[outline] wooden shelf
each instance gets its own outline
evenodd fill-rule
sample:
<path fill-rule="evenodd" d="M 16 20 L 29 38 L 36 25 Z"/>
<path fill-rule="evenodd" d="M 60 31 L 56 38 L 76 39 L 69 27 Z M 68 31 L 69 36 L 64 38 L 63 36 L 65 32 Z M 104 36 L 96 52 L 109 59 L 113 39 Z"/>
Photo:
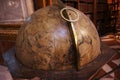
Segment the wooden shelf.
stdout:
<path fill-rule="evenodd" d="M 107 2 L 97 2 L 97 4 L 103 4 L 107 5 Z"/>
<path fill-rule="evenodd" d="M 93 4 L 95 2 L 93 2 L 81 1 L 81 0 L 78 2 L 88 4 Z"/>
<path fill-rule="evenodd" d="M 64 2 L 79 2 L 76 0 L 61 0 Z"/>

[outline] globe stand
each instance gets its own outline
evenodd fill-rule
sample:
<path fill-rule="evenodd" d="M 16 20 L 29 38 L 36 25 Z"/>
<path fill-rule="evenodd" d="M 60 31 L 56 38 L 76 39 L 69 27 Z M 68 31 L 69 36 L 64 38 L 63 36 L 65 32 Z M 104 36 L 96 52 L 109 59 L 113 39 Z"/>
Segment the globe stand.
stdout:
<path fill-rule="evenodd" d="M 37 76 L 44 80 L 88 80 L 92 78 L 95 74 L 95 72 L 96 74 L 98 70 L 99 71 L 101 67 L 111 59 L 116 53 L 115 51 L 111 49 L 107 46 L 103 44 L 101 44 L 101 50 L 102 52 L 95 60 L 84 66 L 78 71 L 75 69 L 67 71 L 51 71 L 35 70 L 31 69 L 26 67 L 20 63 L 19 62 L 16 58 L 15 55 L 15 49 L 13 48 L 8 51 L 4 54 L 3 55 L 4 59 L 8 66 L 8 68 L 10 71 L 10 72 L 14 78 L 32 78 Z"/>

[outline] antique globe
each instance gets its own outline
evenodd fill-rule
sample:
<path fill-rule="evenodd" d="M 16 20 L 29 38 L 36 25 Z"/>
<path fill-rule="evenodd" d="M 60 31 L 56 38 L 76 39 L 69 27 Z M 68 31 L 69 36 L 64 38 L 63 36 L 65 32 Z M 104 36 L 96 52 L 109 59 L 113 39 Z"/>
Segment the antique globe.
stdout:
<path fill-rule="evenodd" d="M 53 4 L 54 5 L 43 8 L 40 9 L 35 12 L 29 17 L 27 19 L 24 23 L 20 29 L 17 37 L 16 44 L 15 48 L 16 54 L 15 54 L 18 61 L 25 66 L 32 69 L 39 70 L 69 70 L 74 68 L 79 70 L 79 69 L 92 61 L 101 53 L 100 48 L 100 40 L 96 29 L 93 23 L 92 22 L 85 14 L 78 10 L 74 8 L 68 6 L 66 7 L 63 3 L 58 0 L 54 0 Z"/>

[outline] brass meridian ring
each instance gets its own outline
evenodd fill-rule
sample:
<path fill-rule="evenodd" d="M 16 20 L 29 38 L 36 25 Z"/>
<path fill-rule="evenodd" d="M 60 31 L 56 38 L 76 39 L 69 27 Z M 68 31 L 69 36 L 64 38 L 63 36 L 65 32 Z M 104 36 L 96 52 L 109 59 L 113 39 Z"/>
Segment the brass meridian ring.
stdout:
<path fill-rule="evenodd" d="M 75 28 L 74 23 L 75 22 L 79 20 L 79 13 L 73 9 L 69 7 L 64 7 L 66 8 L 61 9 L 60 13 L 63 19 L 64 19 L 69 22 L 70 22 L 71 28 L 70 26 L 70 30 L 72 34 L 72 38 L 74 42 L 73 42 L 76 49 L 75 50 L 77 59 L 76 63 L 77 61 L 77 70 L 79 70 L 79 64 L 80 66 L 79 61 L 80 61 L 79 58 L 80 55 L 79 52 L 78 40 L 77 35 Z M 77 17 L 76 18 L 72 20 L 70 15 L 68 15 L 68 20 L 66 17 L 65 19 L 65 16 L 63 14 L 64 9 L 65 10 L 70 10 L 74 12 Z M 68 14 L 67 11 L 65 12 Z"/>

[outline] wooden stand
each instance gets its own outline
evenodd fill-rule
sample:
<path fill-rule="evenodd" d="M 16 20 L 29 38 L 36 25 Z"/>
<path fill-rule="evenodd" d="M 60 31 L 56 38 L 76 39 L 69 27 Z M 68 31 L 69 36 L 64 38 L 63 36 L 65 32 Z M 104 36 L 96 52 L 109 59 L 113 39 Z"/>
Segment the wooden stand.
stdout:
<path fill-rule="evenodd" d="M 112 58 L 116 53 L 115 51 L 106 46 L 107 45 L 102 44 L 101 47 L 102 52 L 95 60 L 88 64 L 80 68 L 82 69 L 78 71 L 74 69 L 73 70 L 65 71 L 50 71 L 34 70 L 26 67 L 20 63 L 19 62 L 16 58 L 15 55 L 15 49 L 13 48 L 6 52 L 3 56 L 4 56 L 4 60 L 5 60 L 11 73 L 14 78 L 32 78 L 37 76 L 43 79 L 48 80 L 90 80 L 100 68 Z"/>

